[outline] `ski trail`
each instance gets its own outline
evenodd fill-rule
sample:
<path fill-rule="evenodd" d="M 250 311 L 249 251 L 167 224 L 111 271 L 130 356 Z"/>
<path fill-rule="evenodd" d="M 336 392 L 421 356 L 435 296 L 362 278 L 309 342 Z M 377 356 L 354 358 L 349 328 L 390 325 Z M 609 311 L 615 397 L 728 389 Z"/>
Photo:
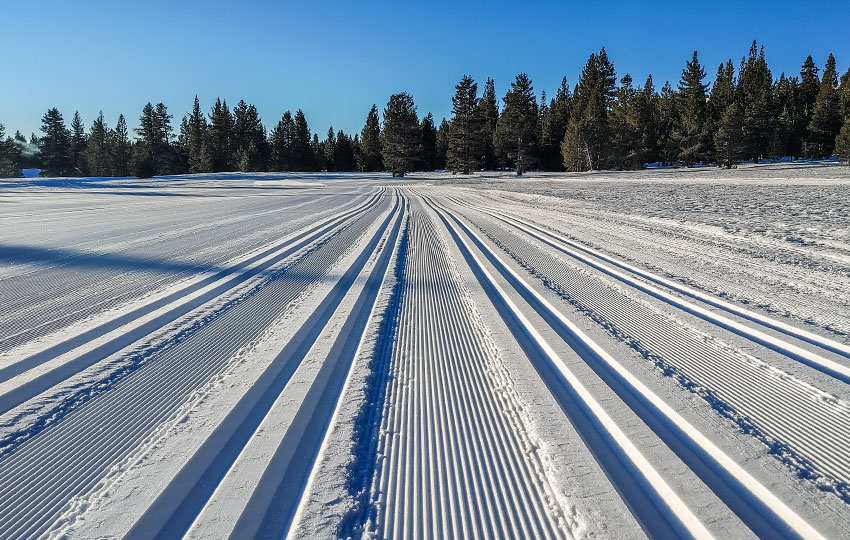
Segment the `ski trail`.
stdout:
<path fill-rule="evenodd" d="M 411 212 L 408 253 L 403 280 L 404 289 L 391 367 L 390 384 L 379 441 L 379 457 L 370 498 L 377 511 L 365 534 L 384 538 L 571 538 L 561 511 L 542 471 L 543 467 L 530 445 L 525 428 L 516 421 L 519 406 L 509 392 L 499 389 L 504 376 L 494 345 L 490 342 L 431 217 L 420 206 Z"/>
<path fill-rule="evenodd" d="M 0 484 L 5 488 L 0 495 L 0 515 L 5 516 L 0 526 L 0 538 L 36 535 L 44 531 L 61 512 L 71 498 L 92 489 L 114 463 L 118 462 L 187 399 L 195 389 L 204 385 L 211 377 L 225 369 L 230 359 L 244 344 L 252 341 L 340 257 L 353 246 L 384 209 L 379 205 L 362 211 L 358 218 L 330 240 L 284 271 L 278 279 L 273 279 L 242 301 L 225 307 L 219 316 L 200 326 L 187 336 L 157 351 L 137 369 L 132 371 L 112 387 L 68 412 L 61 420 L 26 439 L 0 461 Z"/>
<path fill-rule="evenodd" d="M 435 204 L 444 213 L 444 221 L 452 230 L 471 258 L 475 258 L 460 231 L 472 242 L 510 283 L 517 293 L 535 309 L 585 360 L 603 370 L 606 381 L 650 426 L 668 445 L 674 447 L 677 453 L 756 533 L 778 537 L 809 538 L 823 538 L 821 534 L 673 409 L 531 287 L 526 281 L 504 263 L 500 256 L 452 212 L 446 208 Z M 708 535 L 704 528 L 650 466 L 646 463 L 643 475 L 657 478 L 652 484 L 662 500 L 673 502 L 673 516 L 693 534 Z M 581 395 L 581 384 L 565 367 L 560 369 L 572 387 Z M 628 444 L 625 453 L 634 460 L 640 456 L 639 450 L 625 440 L 619 444 Z M 504 299 L 507 293 L 501 290 L 498 295 Z M 499 290 L 492 278 L 488 278 L 494 288 Z M 482 275 L 487 276 L 486 269 L 480 268 Z M 608 428 L 616 433 L 616 424 Z M 536 339 L 542 348 L 545 344 Z M 718 479 L 726 485 L 718 485 Z M 529 329 L 533 336 L 537 332 Z M 589 395 L 584 399 L 592 400 Z"/>

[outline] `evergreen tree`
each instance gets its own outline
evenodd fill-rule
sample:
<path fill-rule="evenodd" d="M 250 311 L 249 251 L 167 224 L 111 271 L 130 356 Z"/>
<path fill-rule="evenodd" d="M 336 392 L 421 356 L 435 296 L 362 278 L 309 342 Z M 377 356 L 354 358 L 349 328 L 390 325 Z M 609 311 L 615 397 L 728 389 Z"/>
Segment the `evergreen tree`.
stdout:
<path fill-rule="evenodd" d="M 81 117 L 78 112 L 75 112 L 71 125 L 70 139 L 71 143 L 71 156 L 72 162 L 76 175 L 85 176 L 89 173 L 85 155 L 86 143 L 85 127 Z"/>
<path fill-rule="evenodd" d="M 357 170 L 357 163 L 355 153 L 355 141 L 341 130 L 336 134 L 333 158 L 336 170 L 341 171 L 353 171 Z"/>
<path fill-rule="evenodd" d="M 4 124 L 0 124 L 0 178 L 20 177 L 21 173 L 19 147 L 15 142 L 19 133 L 16 133 L 16 139 L 6 136 Z"/>
<path fill-rule="evenodd" d="M 484 86 L 483 92 L 478 104 L 479 125 L 481 130 L 479 138 L 482 144 L 483 160 L 482 165 L 485 169 L 492 170 L 498 167 L 499 163 L 494 144 L 494 136 L 499 116 L 498 102 L 495 90 L 494 80 L 488 78 Z M 446 130 L 446 144 L 449 140 L 447 131 Z M 447 153 L 448 146 L 445 147 Z"/>
<path fill-rule="evenodd" d="M 775 147 L 773 151 L 776 157 L 789 156 L 793 159 L 802 155 L 802 141 L 805 126 L 803 124 L 802 113 L 799 107 L 799 93 L 800 89 L 799 80 L 795 77 L 788 78 L 782 73 L 774 88 L 774 102 L 778 113 L 775 137 Z"/>
<path fill-rule="evenodd" d="M 797 107 L 800 112 L 802 125 L 800 127 L 799 135 L 803 140 L 803 147 L 805 150 L 806 144 L 809 138 L 808 129 L 811 120 L 816 100 L 820 89 L 819 69 L 814 63 L 811 55 L 809 55 L 801 66 L 800 77 L 800 86 Z"/>
<path fill-rule="evenodd" d="M 717 160 L 718 165 L 725 168 L 730 169 L 738 162 L 741 152 L 743 140 L 743 121 L 739 104 L 732 102 L 727 107 L 720 119 L 718 125 L 718 129 L 715 135 L 715 144 Z"/>
<path fill-rule="evenodd" d="M 638 169 L 643 167 L 643 154 L 639 148 L 641 137 L 640 127 L 637 123 L 637 101 L 638 91 L 633 87 L 631 75 L 627 74 L 621 80 L 620 86 L 615 93 L 615 100 L 612 106 L 610 117 L 611 134 L 611 152 L 609 166 L 616 169 Z"/>
<path fill-rule="evenodd" d="M 240 165 L 239 169 L 245 172 L 266 170 L 269 151 L 265 129 L 254 105 L 247 104 L 244 100 L 240 100 L 233 112 L 233 128 L 231 142 L 231 146 L 235 161 Z"/>
<path fill-rule="evenodd" d="M 426 171 L 434 171 L 437 167 L 437 155 L 436 144 L 437 132 L 434 124 L 433 115 L 429 112 L 422 120 L 420 128 L 421 134 L 422 159 L 421 168 Z"/>
<path fill-rule="evenodd" d="M 661 160 L 660 152 L 658 147 L 659 133 L 659 112 L 658 103 L 659 97 L 655 90 L 652 75 L 648 75 L 643 87 L 639 88 L 635 97 L 631 124 L 636 127 L 638 134 L 633 162 L 637 168 L 642 168 L 645 163 L 652 163 Z"/>
<path fill-rule="evenodd" d="M 130 165 L 132 148 L 130 143 L 128 130 L 124 116 L 120 113 L 117 123 L 116 128 L 111 137 L 111 160 L 113 173 L 117 176 L 128 176 L 130 173 Z"/>
<path fill-rule="evenodd" d="M 212 168 L 212 172 L 220 172 L 233 170 L 231 159 L 232 155 L 232 142 L 233 120 L 230 111 L 225 100 L 217 99 L 210 115 L 210 122 L 208 132 L 208 144 Z"/>
<path fill-rule="evenodd" d="M 838 90 L 839 92 L 839 101 L 841 117 L 845 122 L 850 116 L 850 67 L 841 77 Z"/>
<path fill-rule="evenodd" d="M 323 160 L 327 171 L 332 171 L 339 170 L 336 166 L 334 159 L 335 158 L 336 140 L 335 134 L 332 125 L 328 131 L 327 137 L 322 146 Z"/>
<path fill-rule="evenodd" d="M 446 118 L 443 118 L 439 127 L 437 130 L 435 147 L 436 153 L 436 168 L 440 170 L 446 169 L 447 165 L 447 155 L 450 137 L 450 126 Z"/>
<path fill-rule="evenodd" d="M 461 80 L 456 86 L 456 92 L 452 100 L 453 105 L 450 136 L 447 151 L 447 165 L 452 171 L 467 175 L 473 171 L 480 168 L 484 153 L 481 139 L 482 131 L 480 124 L 481 119 L 477 94 L 477 85 L 470 76 L 464 75 Z"/>
<path fill-rule="evenodd" d="M 773 84 L 772 75 L 767 65 L 763 47 L 758 48 L 756 41 L 752 42 L 747 60 L 743 60 L 739 72 L 739 78 L 737 92 L 737 97 L 742 112 L 744 139 L 745 146 L 744 157 L 758 162 L 761 157 L 769 156 L 776 124 L 775 120 L 776 116 L 773 103 Z"/>
<path fill-rule="evenodd" d="M 394 177 L 403 177 L 414 165 L 421 154 L 420 133 L 420 127 L 413 99 L 407 92 L 391 95 L 383 114 L 382 151 L 384 163 L 389 169 Z"/>
<path fill-rule="evenodd" d="M 285 171 L 294 170 L 293 157 L 293 149 L 295 134 L 295 125 L 291 113 L 287 110 L 284 114 L 273 131 L 271 137 L 271 168 L 276 171 Z"/>
<path fill-rule="evenodd" d="M 192 173 L 210 172 L 208 160 L 208 151 L 206 147 L 207 141 L 207 131 L 208 127 L 205 115 L 201 111 L 199 100 L 196 94 L 194 100 L 192 112 L 188 116 L 184 117 L 184 121 L 181 127 L 180 142 L 186 157 L 189 170 Z"/>
<path fill-rule="evenodd" d="M 44 176 L 71 176 L 74 172 L 74 163 L 71 153 L 71 145 L 70 134 L 65 125 L 62 115 L 56 108 L 52 108 L 43 116 L 41 130 L 44 134 L 39 140 L 39 147 L 43 165 L 41 173 Z"/>
<path fill-rule="evenodd" d="M 678 149 L 673 138 L 673 134 L 674 128 L 679 120 L 678 103 L 678 98 L 677 94 L 668 81 L 662 88 L 658 101 L 658 145 L 661 161 L 666 164 L 670 164 L 678 159 Z"/>
<path fill-rule="evenodd" d="M 519 73 L 503 99 L 505 106 L 497 122 L 494 137 L 494 144 L 497 155 L 501 156 L 502 160 L 513 164 L 516 168 L 517 176 L 521 176 L 529 166 L 533 166 L 537 161 L 539 142 L 538 117 L 538 106 L 531 81 L 525 73 Z M 452 130 L 454 138 L 454 127 Z"/>
<path fill-rule="evenodd" d="M 698 52 L 694 51 L 692 58 L 686 65 L 679 84 L 678 101 L 679 122 L 673 128 L 672 139 L 678 150 L 676 158 L 682 162 L 688 167 L 693 167 L 698 161 L 707 161 L 710 151 L 710 147 L 708 126 L 707 85 L 702 82 L 706 74 L 698 60 Z"/>
<path fill-rule="evenodd" d="M 836 138 L 834 152 L 839 161 L 850 164 L 850 116 L 844 122 L 840 131 Z"/>
<path fill-rule="evenodd" d="M 163 141 L 163 133 L 160 125 L 160 120 L 152 103 L 148 102 L 143 108 L 139 121 L 141 126 L 136 129 L 137 135 L 137 140 L 134 146 L 131 160 L 132 168 L 136 176 L 143 178 L 151 177 L 157 173 L 156 155 L 158 147 Z"/>
<path fill-rule="evenodd" d="M 811 157 L 820 159 L 830 157 L 833 152 L 836 138 L 842 125 L 838 92 L 838 82 L 834 56 L 830 54 L 824 69 L 819 92 L 818 92 L 808 130 L 809 137 L 806 146 L 806 153 Z"/>
<path fill-rule="evenodd" d="M 87 142 L 86 155 L 86 159 L 91 174 L 98 177 L 104 177 L 112 175 L 112 162 L 110 154 L 109 141 L 109 131 L 106 125 L 102 111 L 94 121 L 91 127 Z"/>
<path fill-rule="evenodd" d="M 373 104 L 367 116 L 365 125 L 361 133 L 360 144 L 360 160 L 359 162 L 360 170 L 366 172 L 373 172 L 382 170 L 381 139 L 381 133 L 377 106 Z"/>
<path fill-rule="evenodd" d="M 543 116 L 543 121 L 541 143 L 541 169 L 555 171 L 563 170 L 563 159 L 561 155 L 561 145 L 570 120 L 571 96 L 566 77 L 563 77 L 561 84 Z"/>
<path fill-rule="evenodd" d="M 721 119 L 729 105 L 735 101 L 735 94 L 736 86 L 734 66 L 730 58 L 725 64 L 721 63 L 718 67 L 715 79 L 708 98 L 709 131 L 712 135 L 716 134 Z M 716 161 L 718 157 L 712 152 L 710 159 Z"/>
<path fill-rule="evenodd" d="M 292 160 L 293 170 L 298 171 L 311 171 L 316 170 L 316 166 L 315 159 L 311 142 L 310 131 L 303 111 L 300 109 L 296 111 L 294 123 L 294 135 L 292 149 Z"/>
<path fill-rule="evenodd" d="M 566 171 L 598 170 L 608 165 L 610 146 L 609 114 L 615 93 L 616 76 L 613 64 L 609 60 L 604 47 L 599 54 L 591 54 L 582 72 L 573 97 L 573 105 L 570 122 L 562 146 L 562 154 Z"/>
<path fill-rule="evenodd" d="M 310 159 L 313 166 L 308 170 L 315 171 L 320 171 L 325 169 L 325 162 L 323 149 L 317 134 L 313 134 L 313 138 L 310 147 Z"/>

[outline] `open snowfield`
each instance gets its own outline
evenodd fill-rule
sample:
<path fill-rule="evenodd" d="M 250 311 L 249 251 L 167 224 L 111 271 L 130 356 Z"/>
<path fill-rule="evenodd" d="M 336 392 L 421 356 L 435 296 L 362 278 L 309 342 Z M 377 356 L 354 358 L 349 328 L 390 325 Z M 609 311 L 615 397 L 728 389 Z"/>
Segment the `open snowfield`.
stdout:
<path fill-rule="evenodd" d="M 850 169 L 832 164 L 771 165 L 573 175 L 482 173 L 468 178 L 435 173 L 394 180 L 385 174 L 233 174 L 137 179 L 0 179 L 0 538 L 641 538 L 850 538 Z"/>

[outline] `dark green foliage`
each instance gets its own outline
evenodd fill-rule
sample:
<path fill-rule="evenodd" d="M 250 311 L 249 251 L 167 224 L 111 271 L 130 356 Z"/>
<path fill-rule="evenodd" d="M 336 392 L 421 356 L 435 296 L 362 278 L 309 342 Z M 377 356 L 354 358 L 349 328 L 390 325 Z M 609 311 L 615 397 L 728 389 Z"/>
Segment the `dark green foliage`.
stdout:
<path fill-rule="evenodd" d="M 355 152 L 355 144 L 353 139 L 340 130 L 336 135 L 335 140 L 333 154 L 333 159 L 335 170 L 340 171 L 356 171 L 358 167 Z"/>
<path fill-rule="evenodd" d="M 41 130 L 44 134 L 39 140 L 39 144 L 43 167 L 41 172 L 42 176 L 69 176 L 75 173 L 73 160 L 71 154 L 71 144 L 69 132 L 65 125 L 62 115 L 55 107 L 48 110 L 43 117 Z"/>
<path fill-rule="evenodd" d="M 808 129 L 808 139 L 806 143 L 806 152 L 809 157 L 821 159 L 832 155 L 836 137 L 841 129 L 842 123 L 838 90 L 838 82 L 834 56 L 830 54 L 824 69 L 819 92 L 818 92 Z"/>
<path fill-rule="evenodd" d="M 706 73 L 698 61 L 698 54 L 695 50 L 691 60 L 687 62 L 679 84 L 678 101 L 678 122 L 674 126 L 672 134 L 672 140 L 677 150 L 676 159 L 682 162 L 686 167 L 692 167 L 698 162 L 707 161 L 710 151 L 710 135 L 708 127 L 707 84 L 702 83 Z"/>
<path fill-rule="evenodd" d="M 753 41 L 747 59 L 743 60 L 740 68 L 737 92 L 736 96 L 742 112 L 744 139 L 743 157 L 758 162 L 761 158 L 770 156 L 776 124 L 776 115 L 773 102 L 773 83 L 772 76 L 766 61 L 763 46 L 758 49 L 756 41 Z"/>
<path fill-rule="evenodd" d="M 254 105 L 247 104 L 244 100 L 240 100 L 233 112 L 233 128 L 231 144 L 232 162 L 236 164 L 238 169 L 243 172 L 266 171 L 269 153 L 269 147 L 265 129 Z"/>
<path fill-rule="evenodd" d="M 155 108 L 150 102 L 144 106 L 139 121 L 141 126 L 136 129 L 137 135 L 137 140 L 133 147 L 131 162 L 131 168 L 138 177 L 150 177 L 154 175 L 173 174 L 183 171 L 180 154 L 170 143 L 173 134 L 171 124 L 172 116 L 168 114 L 166 106 L 160 102 Z"/>
<path fill-rule="evenodd" d="M 212 172 L 220 172 L 233 170 L 233 165 L 231 161 L 232 155 L 232 145 L 233 119 L 226 101 L 217 99 L 210 115 L 210 121 L 208 131 L 208 140 L 207 144 L 209 153 L 209 158 Z"/>
<path fill-rule="evenodd" d="M 360 149 L 359 166 L 361 171 L 372 172 L 382 170 L 381 135 L 377 106 L 373 104 L 367 116 L 366 122 L 361 133 L 360 142 Z"/>
<path fill-rule="evenodd" d="M 391 171 L 394 177 L 402 177 L 411 170 L 421 155 L 421 140 L 419 123 L 413 99 L 407 92 L 391 95 L 383 114 L 382 153 L 385 166 Z"/>
<path fill-rule="evenodd" d="M 621 170 L 626 169 L 638 169 L 643 167 L 642 154 L 638 149 L 641 136 L 641 128 L 638 124 L 637 111 L 637 90 L 633 87 L 631 75 L 627 74 L 621 80 L 620 86 L 616 91 L 610 114 L 611 144 L 609 163 L 610 168 Z"/>
<path fill-rule="evenodd" d="M 210 172 L 212 168 L 209 151 L 207 147 L 208 129 L 206 117 L 201 111 L 199 100 L 196 94 L 191 113 L 183 118 L 178 143 L 185 157 L 190 173 Z"/>
<path fill-rule="evenodd" d="M 324 156 L 323 148 L 317 134 L 313 134 L 313 138 L 310 147 L 310 153 L 313 167 L 307 170 L 318 171 L 324 170 L 326 166 Z"/>
<path fill-rule="evenodd" d="M 678 149 L 674 142 L 673 135 L 674 128 L 679 119 L 678 104 L 678 97 L 669 82 L 665 82 L 658 100 L 658 145 L 660 161 L 665 164 L 670 164 L 678 159 Z"/>
<path fill-rule="evenodd" d="M 819 68 L 815 65 L 811 55 L 809 55 L 801 66 L 800 77 L 800 85 L 797 106 L 802 116 L 803 126 L 801 136 L 804 142 L 808 139 L 808 128 L 813 112 L 816 99 L 820 89 Z"/>
<path fill-rule="evenodd" d="M 481 119 L 477 94 L 477 85 L 470 76 L 464 75 L 461 80 L 456 86 L 456 92 L 452 100 L 453 105 L 452 112 L 451 128 L 447 151 L 447 167 L 453 171 L 468 175 L 473 171 L 480 168 L 484 154 L 481 124 Z"/>
<path fill-rule="evenodd" d="M 571 94 L 568 86 L 566 77 L 564 77 L 555 95 L 542 115 L 540 166 L 543 170 L 554 171 L 563 170 L 563 160 L 561 154 L 561 145 L 570 120 Z"/>
<path fill-rule="evenodd" d="M 835 147 L 834 152 L 839 161 L 850 164 L 850 118 L 846 118 L 842 127 L 835 141 Z"/>
<path fill-rule="evenodd" d="M 323 155 L 323 161 L 325 166 L 325 170 L 330 171 L 341 170 L 336 167 L 335 158 L 336 137 L 332 125 L 328 131 L 328 135 L 321 148 L 321 151 Z"/>
<path fill-rule="evenodd" d="M 110 134 L 101 111 L 92 124 L 88 138 L 85 156 L 89 169 L 90 174 L 97 177 L 104 177 L 112 175 L 112 163 L 109 138 Z"/>
<path fill-rule="evenodd" d="M 422 150 L 420 168 L 425 171 L 434 171 L 437 167 L 437 151 L 436 146 L 437 132 L 434 124 L 433 115 L 429 112 L 422 120 L 420 127 L 421 135 L 421 146 Z"/>
<path fill-rule="evenodd" d="M 800 82 L 796 77 L 786 78 L 783 72 L 774 86 L 774 103 L 778 112 L 774 143 L 771 150 L 774 157 L 789 156 L 793 159 L 802 155 L 802 141 L 806 128 L 799 98 L 800 90 Z"/>
<path fill-rule="evenodd" d="M 632 122 L 638 130 L 638 134 L 633 162 L 636 168 L 642 168 L 644 164 L 660 161 L 661 157 L 658 145 L 659 119 L 659 97 L 655 90 L 652 75 L 648 75 L 643 87 L 639 88 L 634 100 L 633 115 L 634 120 Z"/>
<path fill-rule="evenodd" d="M 483 157 L 482 166 L 486 169 L 490 170 L 498 168 L 499 164 L 494 145 L 494 135 L 499 116 L 498 102 L 495 90 L 494 81 L 488 78 L 484 86 L 483 92 L 478 105 L 478 110 L 480 131 L 480 139 L 482 146 Z M 446 132 L 446 143 L 448 143 L 448 132 Z M 438 168 L 445 168 L 445 164 Z M 449 146 L 446 146 L 446 153 Z"/>
<path fill-rule="evenodd" d="M 16 140 L 6 136 L 4 124 L 0 124 L 0 178 L 20 177 L 21 173 L 20 160 L 20 153 L 18 145 L 15 142 L 18 138 L 19 133 L 16 134 Z"/>
<path fill-rule="evenodd" d="M 436 152 L 436 168 L 441 170 L 447 168 L 447 155 L 450 137 L 450 125 L 447 120 L 443 118 L 436 134 L 435 150 Z"/>
<path fill-rule="evenodd" d="M 720 119 L 718 123 L 718 129 L 715 135 L 714 140 L 718 165 L 730 169 L 737 164 L 741 154 L 743 138 L 743 120 L 738 103 L 732 102 L 727 107 Z"/>
<path fill-rule="evenodd" d="M 126 176 L 130 175 L 130 167 L 132 151 L 132 146 L 129 137 L 128 129 L 123 114 L 120 114 L 118 119 L 115 130 L 111 135 L 111 139 L 110 148 L 111 152 L 113 173 L 117 176 Z"/>
<path fill-rule="evenodd" d="M 85 176 L 89 173 L 86 161 L 86 142 L 85 127 L 81 117 L 78 112 L 75 112 L 70 128 L 70 150 L 72 165 L 77 176 Z"/>
<path fill-rule="evenodd" d="M 850 67 L 841 77 L 838 90 L 839 94 L 839 102 L 841 117 L 845 122 L 850 118 Z"/>
<path fill-rule="evenodd" d="M 292 170 L 297 171 L 315 171 L 317 166 L 313 148 L 311 141 L 310 131 L 303 110 L 299 109 L 296 112 L 294 122 L 294 135 L 292 143 L 292 151 L 291 155 L 292 163 Z"/>
<path fill-rule="evenodd" d="M 609 60 L 604 47 L 599 54 L 591 54 L 582 72 L 573 97 L 573 104 L 570 123 L 561 146 L 565 170 L 572 171 L 596 170 L 608 166 L 610 147 L 609 114 L 614 99 L 616 76 L 613 64 Z"/>
<path fill-rule="evenodd" d="M 272 132 L 270 139 L 271 153 L 271 169 L 275 171 L 281 171 L 294 170 L 293 155 L 293 151 L 295 136 L 295 125 L 291 113 L 287 110 Z"/>
<path fill-rule="evenodd" d="M 497 122 L 494 138 L 494 144 L 497 156 L 505 163 L 512 165 L 516 168 L 517 176 L 521 176 L 526 169 L 536 164 L 539 144 L 538 111 L 538 106 L 531 81 L 525 73 L 519 73 L 503 99 L 505 106 Z"/>

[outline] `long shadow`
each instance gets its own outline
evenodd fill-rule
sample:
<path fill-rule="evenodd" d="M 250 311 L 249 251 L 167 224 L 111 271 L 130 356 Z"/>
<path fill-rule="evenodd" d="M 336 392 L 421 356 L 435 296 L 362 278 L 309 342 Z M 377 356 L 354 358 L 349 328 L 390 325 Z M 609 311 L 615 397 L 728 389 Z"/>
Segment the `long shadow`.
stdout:
<path fill-rule="evenodd" d="M 151 257 L 135 256 L 127 254 L 111 253 L 92 253 L 62 248 L 48 248 L 33 246 L 24 246 L 5 244 L 0 244 L 0 264 L 31 264 L 55 266 L 63 266 L 68 269 L 83 270 L 118 270 L 126 272 L 154 272 L 168 274 L 198 273 L 208 271 L 221 271 L 226 267 L 200 262 L 187 262 L 164 260 Z"/>

